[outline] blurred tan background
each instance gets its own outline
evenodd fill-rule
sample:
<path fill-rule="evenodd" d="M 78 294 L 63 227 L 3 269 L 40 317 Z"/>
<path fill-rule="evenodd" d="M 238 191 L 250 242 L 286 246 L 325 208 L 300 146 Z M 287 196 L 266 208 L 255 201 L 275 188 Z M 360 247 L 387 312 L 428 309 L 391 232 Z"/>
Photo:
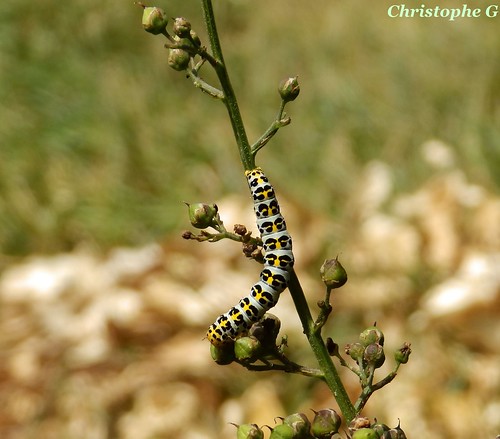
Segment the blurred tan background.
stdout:
<path fill-rule="evenodd" d="M 236 365 L 221 367 L 212 362 L 204 335 L 208 325 L 247 291 L 257 278 L 260 267 L 243 257 L 234 243 L 200 244 L 182 241 L 180 235 L 189 225 L 183 201 L 217 202 L 224 224 L 242 223 L 255 230 L 252 208 L 224 106 L 195 90 L 183 74 L 168 69 L 163 39 L 144 33 L 140 21 L 142 11 L 131 2 L 79 0 L 71 2 L 10 0 L 0 3 L 0 353 L 0 438 L 163 438 L 204 439 L 236 437 L 233 423 L 274 424 L 274 417 L 337 405 L 323 384 L 304 377 L 270 373 L 250 373 Z M 278 110 L 277 83 L 286 76 L 299 75 L 302 95 L 286 109 L 292 120 L 257 157 L 274 185 L 294 241 L 297 269 L 312 308 L 324 293 L 317 271 L 325 258 L 340 255 L 350 280 L 333 298 L 334 314 L 324 331 L 343 347 L 374 321 L 386 334 L 387 359 L 379 378 L 392 368 L 392 351 L 405 341 L 412 342 L 413 355 L 392 384 L 373 395 L 363 414 L 391 425 L 401 424 L 409 438 L 494 438 L 500 429 L 500 18 L 456 19 L 388 19 L 388 1 L 214 1 L 225 56 L 251 140 L 263 133 Z M 289 356 L 301 364 L 315 366 L 287 292 L 274 310 L 288 336 Z M 199 2 L 157 2 L 172 16 L 186 16 L 206 44 Z M 340 370 L 353 399 L 357 398 L 357 381 L 349 371 Z M 476 1 L 473 6 L 484 8 L 489 2 Z M 445 6 L 462 6 L 451 0 Z"/>

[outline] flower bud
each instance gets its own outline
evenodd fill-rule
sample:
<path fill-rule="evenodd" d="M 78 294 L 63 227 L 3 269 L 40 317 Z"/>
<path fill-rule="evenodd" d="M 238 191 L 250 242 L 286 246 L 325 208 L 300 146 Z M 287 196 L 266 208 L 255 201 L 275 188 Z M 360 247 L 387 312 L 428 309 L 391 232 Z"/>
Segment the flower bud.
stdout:
<path fill-rule="evenodd" d="M 190 231 L 184 231 L 182 234 L 182 238 L 188 240 L 193 239 L 194 234 Z"/>
<path fill-rule="evenodd" d="M 260 356 L 262 352 L 262 346 L 260 342 L 256 337 L 250 336 L 240 337 L 235 341 L 234 350 L 235 355 L 238 360 L 248 362 L 253 362 L 257 360 Z"/>
<path fill-rule="evenodd" d="M 332 409 L 325 409 L 315 412 L 315 416 L 312 423 L 311 428 L 311 432 L 315 438 L 320 439 L 330 439 L 333 434 L 337 433 L 340 427 L 341 423 L 341 419 L 339 415 Z"/>
<path fill-rule="evenodd" d="M 190 33 L 190 37 L 192 42 L 194 42 L 197 46 L 201 46 L 201 41 L 198 35 L 195 31 L 191 30 Z"/>
<path fill-rule="evenodd" d="M 363 357 L 364 351 L 364 347 L 359 343 L 354 343 L 350 344 L 346 344 L 345 351 L 353 360 L 357 361 Z"/>
<path fill-rule="evenodd" d="M 405 342 L 401 348 L 396 351 L 394 355 L 395 359 L 398 364 L 406 364 L 408 361 L 411 351 L 410 344 L 406 342 Z"/>
<path fill-rule="evenodd" d="M 320 269 L 321 278 L 325 285 L 329 288 L 338 288 L 344 285 L 347 281 L 347 274 L 344 268 L 338 260 L 338 258 L 325 260 L 323 264 Z"/>
<path fill-rule="evenodd" d="M 365 347 L 371 344 L 376 343 L 380 344 L 382 347 L 384 344 L 384 335 L 382 331 L 375 326 L 373 326 L 366 329 L 360 334 L 359 339 L 360 343 Z"/>
<path fill-rule="evenodd" d="M 257 322 L 252 325 L 249 331 L 249 335 L 257 338 L 262 344 L 262 345 L 267 347 L 274 346 L 280 330 L 281 323 L 278 317 L 270 313 L 266 313 L 261 320 Z"/>
<path fill-rule="evenodd" d="M 387 433 L 390 429 L 386 424 L 378 423 L 378 422 L 371 427 L 378 435 L 381 438 L 386 431 Z"/>
<path fill-rule="evenodd" d="M 294 439 L 305 439 L 310 437 L 310 430 L 311 424 L 307 417 L 304 413 L 295 413 L 284 418 L 283 423 L 288 425 L 292 427 L 294 432 Z"/>
<path fill-rule="evenodd" d="M 178 17 L 174 19 L 173 27 L 172 29 L 174 34 L 182 38 L 188 38 L 190 37 L 191 25 L 189 21 L 182 17 Z"/>
<path fill-rule="evenodd" d="M 296 99 L 300 92 L 300 88 L 297 77 L 293 77 L 287 78 L 281 81 L 278 88 L 279 93 L 281 97 L 284 102 L 288 102 L 292 101 Z"/>
<path fill-rule="evenodd" d="M 406 436 L 402 430 L 398 430 L 397 428 L 393 428 L 383 433 L 380 437 L 382 439 L 406 439 Z"/>
<path fill-rule="evenodd" d="M 292 427 L 287 424 L 281 424 L 272 429 L 269 439 L 294 439 L 295 437 L 295 433 Z"/>
<path fill-rule="evenodd" d="M 384 439 L 406 439 L 406 436 L 404 432 L 400 427 L 400 425 L 398 422 L 398 426 L 389 430 L 382 435 L 381 437 Z"/>
<path fill-rule="evenodd" d="M 183 71 L 188 67 L 190 59 L 189 53 L 182 49 L 169 49 L 168 61 L 168 65 L 175 70 L 179 71 Z"/>
<path fill-rule="evenodd" d="M 233 229 L 236 234 L 242 236 L 246 235 L 248 232 L 247 227 L 241 224 L 235 224 Z"/>
<path fill-rule="evenodd" d="M 263 439 L 264 435 L 263 431 L 255 424 L 246 424 L 238 425 L 234 424 L 237 428 L 237 439 Z"/>
<path fill-rule="evenodd" d="M 217 217 L 218 212 L 218 208 L 216 204 L 209 205 L 201 203 L 195 203 L 191 204 L 184 202 L 188 207 L 189 218 L 192 225 L 197 228 L 202 229 L 212 226 L 216 224 L 215 220 Z"/>
<path fill-rule="evenodd" d="M 381 367 L 385 361 L 385 354 L 382 346 L 376 343 L 372 343 L 365 348 L 363 355 L 364 360 L 369 364 L 373 364 L 377 368 Z"/>
<path fill-rule="evenodd" d="M 217 364 L 222 365 L 226 365 L 231 363 L 235 360 L 234 347 L 231 343 L 227 343 L 222 345 L 216 346 L 210 343 L 210 351 L 212 358 Z"/>
<path fill-rule="evenodd" d="M 253 258 L 254 253 L 257 249 L 256 245 L 252 243 L 243 243 L 242 248 L 243 253 L 246 257 L 251 258 Z"/>
<path fill-rule="evenodd" d="M 144 7 L 142 22 L 144 29 L 148 32 L 156 35 L 162 33 L 165 29 L 168 22 L 168 18 L 164 10 L 160 8 L 156 7 Z"/>
<path fill-rule="evenodd" d="M 379 439 L 378 435 L 373 429 L 369 428 L 362 428 L 355 431 L 352 436 L 352 439 Z"/>
<path fill-rule="evenodd" d="M 175 41 L 175 48 L 183 50 L 192 56 L 192 52 L 195 50 L 195 46 L 191 40 L 192 39 L 186 38 L 180 38 L 176 36 L 174 37 Z"/>

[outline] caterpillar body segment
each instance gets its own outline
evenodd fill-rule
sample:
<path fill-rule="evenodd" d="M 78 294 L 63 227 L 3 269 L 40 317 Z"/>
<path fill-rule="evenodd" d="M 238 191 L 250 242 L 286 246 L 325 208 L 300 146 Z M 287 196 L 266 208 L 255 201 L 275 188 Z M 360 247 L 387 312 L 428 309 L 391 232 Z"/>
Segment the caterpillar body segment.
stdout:
<path fill-rule="evenodd" d="M 261 319 L 266 312 L 277 304 L 281 292 L 287 287 L 294 262 L 294 257 L 292 251 L 292 239 L 286 228 L 286 224 L 282 215 L 272 186 L 260 167 L 245 172 L 250 190 L 253 198 L 257 224 L 263 244 L 264 260 L 264 267 L 260 275 L 259 281 L 251 288 L 249 295 L 240 299 L 239 303 L 224 314 L 220 315 L 208 329 L 207 338 L 213 345 L 221 345 L 232 340 L 241 333 L 249 329 L 251 325 Z"/>

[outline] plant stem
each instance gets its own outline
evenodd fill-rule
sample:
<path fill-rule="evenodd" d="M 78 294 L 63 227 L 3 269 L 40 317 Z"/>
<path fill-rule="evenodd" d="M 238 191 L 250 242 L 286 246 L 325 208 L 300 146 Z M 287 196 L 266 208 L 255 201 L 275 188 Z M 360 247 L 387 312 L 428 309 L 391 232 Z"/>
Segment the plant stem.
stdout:
<path fill-rule="evenodd" d="M 217 31 L 213 9 L 211 0 L 201 0 L 203 12 L 211 47 L 212 53 L 216 61 L 214 67 L 224 93 L 224 98 L 223 100 L 228 111 L 234 133 L 239 150 L 242 163 L 245 170 L 251 170 L 255 168 L 255 161 L 248 140 L 235 95 L 228 74 L 224 61 Z"/>
<path fill-rule="evenodd" d="M 356 415 L 356 410 L 351 402 L 329 355 L 319 330 L 315 325 L 301 285 L 293 269 L 290 282 L 288 286 L 303 326 L 304 332 L 315 355 L 326 382 L 333 394 L 348 424 Z M 221 85 L 224 95 L 223 100 L 226 106 L 230 118 L 242 161 L 245 170 L 255 169 L 254 155 L 248 141 L 234 91 L 230 82 L 218 36 L 211 0 L 201 0 L 202 7 L 213 56 L 215 63 L 211 63 L 215 70 Z M 281 116 L 284 108 L 284 103 L 280 110 L 279 115 Z"/>
<path fill-rule="evenodd" d="M 291 294 L 306 336 L 322 371 L 324 375 L 324 379 L 333 394 L 348 424 L 356 415 L 356 410 L 351 402 L 328 352 L 319 330 L 315 330 L 315 325 L 302 288 L 294 270 L 291 271 L 291 278 L 288 287 Z"/>

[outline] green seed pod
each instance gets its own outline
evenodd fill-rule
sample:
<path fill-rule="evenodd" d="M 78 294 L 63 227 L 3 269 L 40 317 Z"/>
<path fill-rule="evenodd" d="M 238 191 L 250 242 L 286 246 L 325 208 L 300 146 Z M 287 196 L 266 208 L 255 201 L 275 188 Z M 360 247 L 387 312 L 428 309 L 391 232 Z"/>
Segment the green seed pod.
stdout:
<path fill-rule="evenodd" d="M 294 439 L 305 439 L 310 437 L 310 433 L 311 423 L 307 417 L 304 413 L 295 413 L 284 418 L 283 423 L 288 425 L 292 427 L 295 433 Z"/>
<path fill-rule="evenodd" d="M 364 347 L 359 343 L 354 343 L 350 344 L 347 344 L 345 350 L 346 354 L 348 354 L 353 360 L 357 361 L 362 358 L 363 358 L 364 351 Z"/>
<path fill-rule="evenodd" d="M 346 272 L 344 268 L 338 260 L 338 258 L 333 259 L 326 259 L 320 269 L 321 278 L 324 283 L 327 287 L 332 289 L 341 287 L 346 283 L 348 278 Z"/>
<path fill-rule="evenodd" d="M 394 355 L 395 359 L 396 362 L 400 364 L 405 364 L 408 362 L 411 351 L 410 344 L 405 342 L 401 348 L 396 351 Z"/>
<path fill-rule="evenodd" d="M 168 22 L 168 18 L 164 10 L 160 8 L 156 7 L 144 7 L 142 22 L 144 29 L 148 32 L 156 35 L 162 33 L 165 29 Z"/>
<path fill-rule="evenodd" d="M 172 29 L 174 34 L 182 38 L 186 38 L 190 37 L 191 25 L 189 21 L 182 17 L 178 17 L 174 19 L 173 27 Z"/>
<path fill-rule="evenodd" d="M 382 347 L 384 344 L 384 340 L 385 338 L 383 333 L 380 329 L 375 326 L 370 326 L 372 327 L 367 328 L 360 334 L 359 339 L 360 343 L 365 347 L 371 344 L 376 343 L 380 344 Z"/>
<path fill-rule="evenodd" d="M 379 439 L 379 437 L 377 433 L 371 428 L 362 428 L 355 431 L 352 436 L 352 439 Z"/>
<path fill-rule="evenodd" d="M 257 322 L 252 325 L 249 331 L 249 335 L 257 338 L 262 344 L 262 345 L 267 347 L 276 345 L 276 340 L 280 331 L 281 323 L 278 317 L 270 313 L 266 313 L 261 320 Z"/>
<path fill-rule="evenodd" d="M 184 202 L 188 207 L 188 212 L 190 221 L 193 226 L 200 229 L 204 229 L 211 226 L 213 227 L 216 223 L 215 219 L 217 218 L 218 212 L 218 208 L 216 204 L 209 205 L 201 203 L 195 203 L 191 204 Z"/>
<path fill-rule="evenodd" d="M 217 346 L 210 344 L 210 351 L 212 358 L 217 364 L 222 365 L 226 365 L 231 363 L 235 360 L 234 347 L 233 343 L 228 343 Z"/>
<path fill-rule="evenodd" d="M 247 336 L 238 338 L 235 342 L 234 348 L 234 352 L 237 359 L 241 361 L 250 362 L 250 363 L 255 361 L 259 358 L 262 353 L 262 346 L 260 342 L 256 337 L 251 336 Z"/>
<path fill-rule="evenodd" d="M 272 429 L 269 439 L 295 439 L 295 433 L 292 427 L 287 424 L 281 424 Z"/>
<path fill-rule="evenodd" d="M 363 355 L 363 357 L 366 362 L 375 366 L 375 368 L 380 368 L 385 361 L 385 354 L 382 346 L 376 343 L 372 343 L 365 348 Z"/>
<path fill-rule="evenodd" d="M 237 428 L 237 439 L 263 439 L 264 435 L 263 431 L 255 424 L 246 424 L 238 425 L 234 424 Z"/>
<path fill-rule="evenodd" d="M 189 53 L 182 49 L 169 49 L 168 61 L 168 65 L 175 70 L 179 71 L 183 71 L 188 67 L 190 59 Z"/>
<path fill-rule="evenodd" d="M 284 102 L 288 102 L 292 101 L 296 99 L 300 92 L 300 88 L 297 77 L 291 77 L 285 79 L 280 82 L 278 89 L 281 98 Z"/>
<path fill-rule="evenodd" d="M 312 423 L 311 428 L 311 432 L 315 438 L 320 439 L 330 439 L 333 434 L 337 433 L 340 427 L 341 423 L 341 419 L 339 415 L 332 409 L 325 409 L 315 412 L 315 416 Z"/>

